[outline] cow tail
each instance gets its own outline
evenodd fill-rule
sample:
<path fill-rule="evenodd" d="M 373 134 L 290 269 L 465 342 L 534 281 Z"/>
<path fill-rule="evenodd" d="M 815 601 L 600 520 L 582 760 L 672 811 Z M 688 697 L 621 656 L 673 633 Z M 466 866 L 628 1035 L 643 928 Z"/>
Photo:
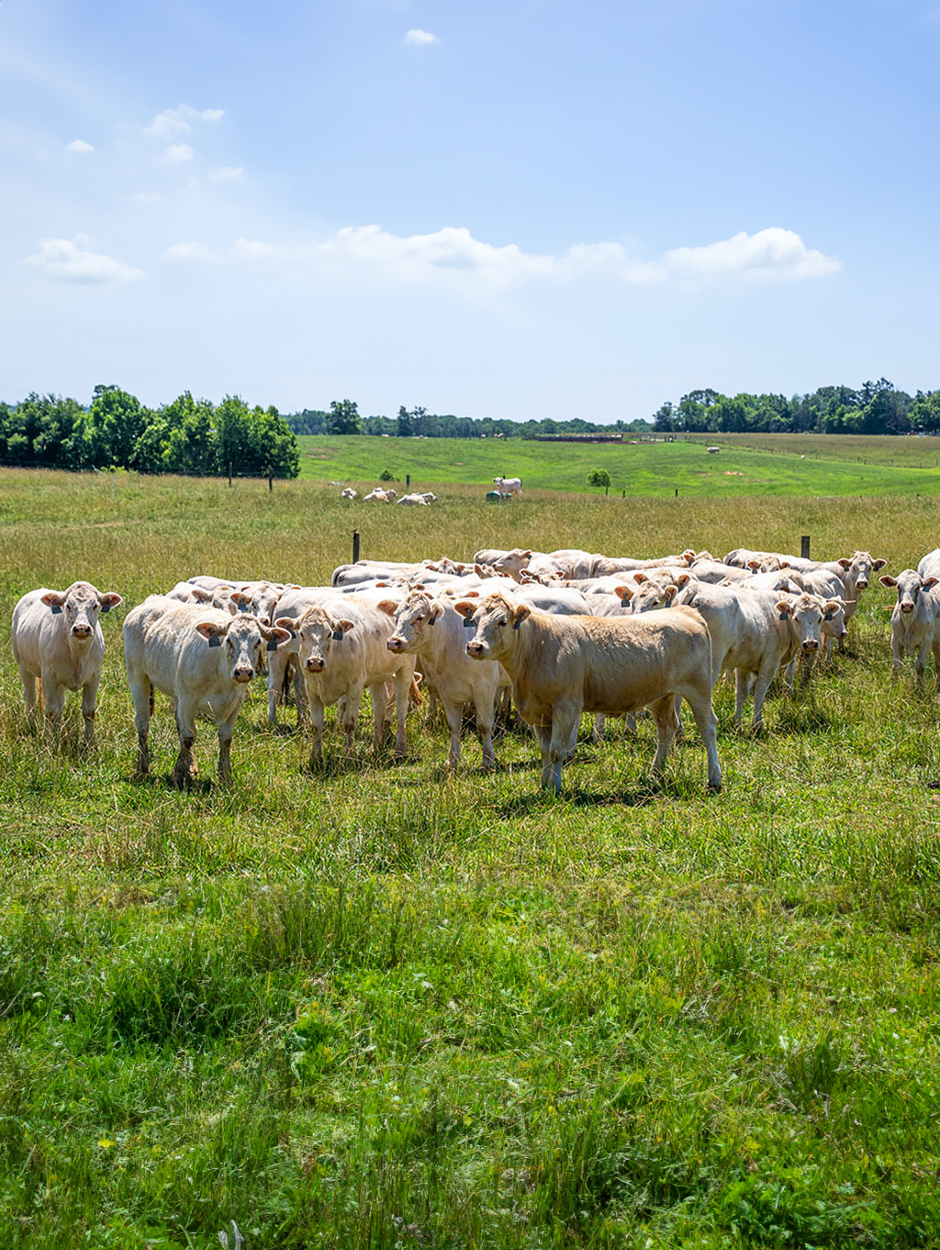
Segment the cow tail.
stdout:
<path fill-rule="evenodd" d="M 152 717 L 154 713 L 155 703 L 155 694 L 152 682 L 149 686 L 149 712 Z"/>
<path fill-rule="evenodd" d="M 417 675 L 413 675 L 409 693 L 409 705 L 412 707 L 419 707 L 423 705 L 425 700 L 419 688 L 419 684 L 417 679 Z"/>

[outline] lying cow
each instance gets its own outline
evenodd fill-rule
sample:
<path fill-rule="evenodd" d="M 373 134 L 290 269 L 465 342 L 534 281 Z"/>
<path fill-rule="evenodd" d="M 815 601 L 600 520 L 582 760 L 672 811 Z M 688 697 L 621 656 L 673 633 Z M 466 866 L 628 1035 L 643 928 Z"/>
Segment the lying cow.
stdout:
<path fill-rule="evenodd" d="M 139 746 L 137 772 L 144 776 L 150 771 L 149 730 L 154 688 L 167 695 L 174 704 L 180 751 L 172 775 L 173 784 L 183 786 L 198 772 L 193 753 L 197 714 L 209 715 L 218 726 L 219 752 L 218 778 L 224 785 L 232 780 L 230 751 L 235 722 L 247 695 L 249 682 L 261 670 L 265 647 L 272 649 L 290 637 L 288 630 L 267 627 L 248 614 L 231 615 L 173 601 L 164 596 L 151 596 L 128 613 L 124 626 L 125 661 L 134 707 Z"/>
<path fill-rule="evenodd" d="M 711 704 L 711 649 L 708 629 L 698 613 L 685 609 L 614 618 L 549 616 L 496 594 L 477 604 L 465 600 L 454 605 L 460 614 L 471 619 L 476 630 L 466 649 L 474 659 L 501 662 L 512 680 L 513 701 L 522 718 L 534 728 L 542 757 L 541 785 L 560 791 L 562 767 L 584 711 L 617 716 L 649 705 L 657 725 L 658 738 L 652 776 L 661 775 L 678 727 L 674 697 L 679 694 L 689 702 L 708 754 L 708 788 L 720 790 L 721 776 L 716 743 L 716 723 Z"/>
<path fill-rule="evenodd" d="M 105 644 L 98 617 L 122 603 L 122 597 L 114 592 L 101 593 L 87 581 L 77 581 L 64 592 L 43 588 L 36 589 L 22 596 L 14 608 L 12 623 L 12 651 L 20 672 L 27 714 L 31 718 L 37 702 L 37 680 L 47 723 L 55 731 L 61 724 L 66 690 L 82 690 L 82 713 L 84 720 L 84 740 L 87 746 L 93 742 L 97 691 L 100 683 Z"/>

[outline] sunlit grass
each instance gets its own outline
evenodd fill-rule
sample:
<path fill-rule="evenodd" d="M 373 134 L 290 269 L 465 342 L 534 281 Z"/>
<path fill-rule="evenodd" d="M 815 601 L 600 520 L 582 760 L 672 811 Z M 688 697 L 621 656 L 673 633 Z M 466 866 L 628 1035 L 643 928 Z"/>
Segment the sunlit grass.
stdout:
<path fill-rule="evenodd" d="M 887 590 L 865 595 L 847 652 L 791 701 L 773 691 L 763 739 L 733 733 L 731 686 L 716 689 L 725 792 L 706 797 L 704 753 L 691 728 L 658 791 L 647 784 L 654 734 L 646 721 L 632 738 L 614 721 L 605 746 L 583 739 L 559 800 L 539 793 L 533 740 L 517 726 L 497 738 L 498 771 L 481 772 L 479 743 L 468 733 L 461 771 L 445 773 L 446 732 L 414 715 L 407 762 L 369 755 L 367 726 L 348 762 L 330 725 L 323 772 L 308 773 L 303 734 L 268 730 L 263 689 L 254 691 L 234 733 L 234 788 L 219 790 L 211 725 L 199 725 L 200 784 L 184 794 L 167 785 L 176 739 L 166 700 L 157 700 L 153 781 L 133 781 L 135 736 L 120 647 L 120 611 L 103 619 L 108 648 L 93 752 L 81 750 L 81 715 L 70 701 L 61 744 L 27 729 L 12 655 L 0 651 L 0 838 L 0 1246 L 209 1247 L 235 1219 L 249 1247 L 366 1246 L 926 1246 L 937 1244 L 938 948 L 940 841 L 938 694 L 889 677 Z M 198 571 L 319 581 L 349 555 L 354 526 L 367 556 L 469 555 L 480 545 L 574 546 L 641 554 L 746 544 L 796 550 L 804 532 L 820 556 L 870 549 L 896 572 L 936 545 L 940 514 L 932 498 L 635 500 L 529 492 L 521 504 L 488 508 L 476 488 L 450 488 L 432 510 L 348 507 L 325 485 L 139 480 L 9 472 L 0 476 L 0 598 L 6 616 L 23 590 L 85 577 L 133 602 Z"/>

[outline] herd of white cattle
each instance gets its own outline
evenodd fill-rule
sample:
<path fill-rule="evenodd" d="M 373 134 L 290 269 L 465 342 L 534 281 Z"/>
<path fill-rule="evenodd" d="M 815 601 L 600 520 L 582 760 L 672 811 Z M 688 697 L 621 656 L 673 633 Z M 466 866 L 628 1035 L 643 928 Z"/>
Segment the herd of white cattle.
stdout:
<path fill-rule="evenodd" d="M 312 731 L 311 765 L 323 758 L 324 709 L 334 704 L 350 751 L 364 692 L 368 688 L 373 708 L 373 748 L 380 750 L 392 699 L 397 717 L 395 755 L 405 756 L 408 709 L 421 700 L 418 683 L 443 710 L 450 732 L 449 767 L 459 764 L 462 710 L 473 704 L 485 766 L 494 766 L 493 731 L 497 702 L 508 695 L 539 741 L 542 786 L 558 791 L 563 764 L 574 754 L 582 712 L 595 714 L 595 740 L 603 739 L 604 718 L 649 708 L 658 732 L 652 775 L 660 776 L 679 727 L 680 699 L 686 699 L 706 748 L 708 788 L 722 786 L 711 692 L 723 671 L 736 675 L 735 724 L 741 726 L 744 703 L 753 690 L 753 728 L 760 731 L 766 690 L 781 667 L 792 691 L 796 664 L 844 639 L 860 595 L 886 562 L 865 552 L 823 563 L 777 553 L 737 549 L 718 561 L 705 551 L 647 559 L 611 557 L 574 549 L 545 553 L 519 549 L 478 551 L 470 564 L 443 559 L 401 564 L 366 560 L 336 568 L 327 587 L 196 576 L 131 608 L 124 620 L 124 654 L 138 737 L 138 773 L 150 772 L 149 731 L 156 689 L 171 699 L 179 736 L 179 752 L 171 778 L 182 786 L 195 774 L 196 715 L 211 717 L 218 729 L 220 781 L 231 781 L 230 747 L 236 721 L 254 676 L 267 670 L 269 722 L 276 726 L 280 700 L 293 687 L 300 724 L 307 715 Z M 81 691 L 86 743 L 91 744 L 105 646 L 99 618 L 123 603 L 120 595 L 77 580 L 65 592 L 42 588 L 24 594 L 13 611 L 12 644 L 30 717 L 41 696 L 48 728 L 54 733 L 62 718 L 66 690 Z M 896 577 L 882 575 L 880 582 L 898 591 L 892 617 L 893 672 L 900 672 L 905 653 L 913 653 L 919 678 L 932 651 L 940 673 L 939 548 Z"/>
<path fill-rule="evenodd" d="M 408 493 L 400 497 L 394 488 L 376 487 L 362 497 L 362 502 L 395 503 L 399 505 L 408 505 L 429 506 L 439 498 L 432 492 Z M 522 482 L 518 477 L 510 478 L 499 476 L 493 479 L 498 495 L 504 499 L 522 498 Z M 353 487 L 344 487 L 341 492 L 341 498 L 352 502 L 360 497 L 358 493 Z"/>

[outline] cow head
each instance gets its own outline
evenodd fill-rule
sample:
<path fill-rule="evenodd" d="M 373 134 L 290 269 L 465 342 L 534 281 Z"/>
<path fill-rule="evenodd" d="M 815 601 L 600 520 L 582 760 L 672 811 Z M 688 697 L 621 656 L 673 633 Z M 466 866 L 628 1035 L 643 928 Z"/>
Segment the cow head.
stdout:
<path fill-rule="evenodd" d="M 820 647 L 820 633 L 823 617 L 823 602 L 818 597 L 807 594 L 803 594 L 796 598 L 782 598 L 775 603 L 780 619 L 788 623 L 794 640 L 805 654 L 814 654 Z"/>
<path fill-rule="evenodd" d="M 386 642 L 387 649 L 396 654 L 417 652 L 427 634 L 444 613 L 444 605 L 422 592 L 413 592 L 399 605 L 390 600 L 382 600 L 377 607 L 395 618 L 395 630 Z"/>
<path fill-rule="evenodd" d="M 272 628 L 262 625 L 254 616 L 239 614 L 223 624 L 209 620 L 197 622 L 195 630 L 205 639 L 210 647 L 224 647 L 230 679 L 238 684 L 248 684 L 258 672 L 264 671 L 264 649 L 276 649 L 277 645 L 290 639 L 291 635 L 288 629 L 278 627 Z"/>
<path fill-rule="evenodd" d="M 78 643 L 91 641 L 98 623 L 99 615 L 107 613 L 123 601 L 121 596 L 113 592 L 101 593 L 89 582 L 74 582 L 66 592 L 49 591 L 41 596 L 41 601 L 55 614 L 65 614 L 65 626 L 71 640 Z"/>
<path fill-rule="evenodd" d="M 455 609 L 475 631 L 466 648 L 468 655 L 479 660 L 497 660 L 508 654 L 514 647 L 515 632 L 531 614 L 532 610 L 527 604 L 511 604 L 502 594 L 494 593 L 477 605 L 466 599 L 455 604 Z"/>
<path fill-rule="evenodd" d="M 882 585 L 892 588 L 897 588 L 897 605 L 901 613 L 908 616 L 914 612 L 921 590 L 928 590 L 937 583 L 938 579 L 932 576 L 924 579 L 913 569 L 906 569 L 895 578 L 889 575 L 884 575 L 879 579 Z"/>
<path fill-rule="evenodd" d="M 347 634 L 355 628 L 354 622 L 347 619 L 337 619 L 323 607 L 315 606 L 307 609 L 298 621 L 293 623 L 293 628 L 299 640 L 299 662 L 302 670 L 314 674 L 322 672 L 329 667 L 334 646 L 342 645 Z M 288 623 L 283 617 L 277 622 L 278 626 Z"/>
<path fill-rule="evenodd" d="M 837 561 L 843 570 L 847 589 L 850 593 L 854 590 L 863 590 L 869 587 L 872 572 L 879 570 L 886 565 L 886 560 L 873 558 L 870 553 L 862 551 L 856 551 L 851 559 L 843 558 Z"/>
<path fill-rule="evenodd" d="M 673 583 L 664 583 L 651 578 L 638 576 L 635 580 L 639 583 L 633 591 L 627 586 L 616 587 L 615 592 L 620 599 L 622 606 L 627 607 L 631 613 L 639 613 L 669 607 L 678 591 L 678 585 Z"/>

